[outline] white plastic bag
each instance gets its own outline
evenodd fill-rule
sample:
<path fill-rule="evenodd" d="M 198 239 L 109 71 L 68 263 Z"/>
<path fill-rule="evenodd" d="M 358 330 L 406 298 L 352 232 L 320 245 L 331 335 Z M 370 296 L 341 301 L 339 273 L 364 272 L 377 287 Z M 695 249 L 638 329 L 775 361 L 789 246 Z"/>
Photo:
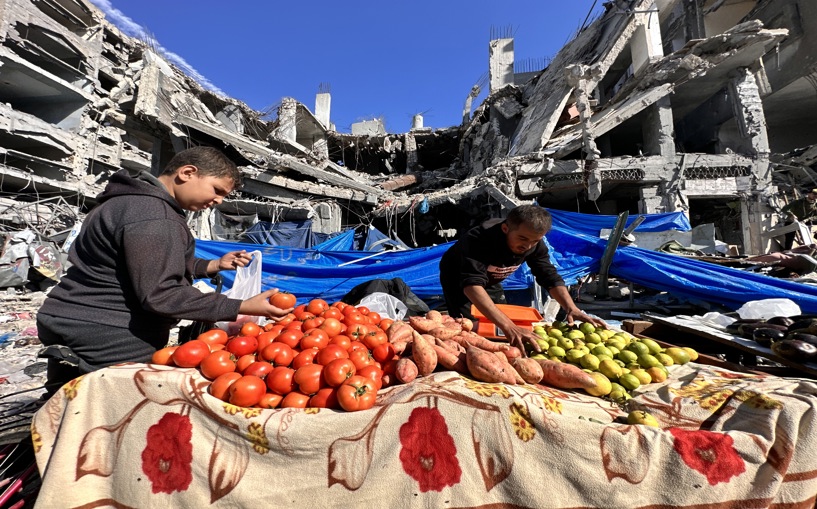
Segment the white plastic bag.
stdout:
<path fill-rule="evenodd" d="M 236 276 L 232 287 L 222 294 L 233 299 L 244 300 L 257 295 L 261 292 L 262 268 L 262 253 L 258 250 L 250 253 L 252 258 L 249 264 L 244 267 L 238 267 L 236 270 Z M 217 322 L 216 327 L 223 329 L 230 335 L 236 334 L 244 323 L 250 321 L 261 324 L 265 317 L 248 315 L 238 315 L 237 319 L 233 322 Z"/>
<path fill-rule="evenodd" d="M 801 309 L 796 303 L 789 299 L 781 298 L 775 298 L 771 299 L 767 299 L 747 302 L 737 310 L 738 315 L 743 319 L 767 319 L 779 316 L 788 317 L 801 314 Z"/>
<path fill-rule="evenodd" d="M 408 310 L 407 305 L 395 297 L 387 293 L 381 292 L 375 292 L 366 296 L 360 301 L 358 305 L 367 307 L 371 311 L 377 312 L 382 317 L 394 320 L 400 320 L 404 317 Z"/>

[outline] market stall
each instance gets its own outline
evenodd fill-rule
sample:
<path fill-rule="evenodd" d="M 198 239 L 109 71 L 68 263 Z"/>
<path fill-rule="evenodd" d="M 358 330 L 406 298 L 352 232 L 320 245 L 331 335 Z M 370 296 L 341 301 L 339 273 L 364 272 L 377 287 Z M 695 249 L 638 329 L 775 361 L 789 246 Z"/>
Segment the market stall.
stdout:
<path fill-rule="evenodd" d="M 641 387 L 627 408 L 645 408 L 660 421 L 661 428 L 620 423 L 625 412 L 612 402 L 576 391 L 541 386 L 479 383 L 447 370 L 381 390 L 375 408 L 352 413 L 322 409 L 243 409 L 218 400 L 206 392 L 207 381 L 195 370 L 140 364 L 116 366 L 90 374 L 67 385 L 36 414 L 32 428 L 38 464 L 43 480 L 37 507 L 410 507 L 593 507 L 616 508 L 660 507 L 733 508 L 770 507 L 813 508 L 817 491 L 817 383 L 808 380 L 743 374 L 694 363 L 670 367 L 670 379 Z"/>

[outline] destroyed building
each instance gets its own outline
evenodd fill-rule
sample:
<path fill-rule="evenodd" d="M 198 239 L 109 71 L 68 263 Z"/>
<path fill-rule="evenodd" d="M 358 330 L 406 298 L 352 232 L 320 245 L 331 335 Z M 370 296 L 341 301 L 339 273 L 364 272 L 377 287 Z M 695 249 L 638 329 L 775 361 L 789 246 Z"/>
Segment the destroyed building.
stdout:
<path fill-rule="evenodd" d="M 803 185 L 813 185 L 817 158 L 815 77 L 817 73 L 817 4 L 804 0 L 619 0 L 606 3 L 603 14 L 583 28 L 541 70 L 515 72 L 513 38 L 496 36 L 489 42 L 489 96 L 477 106 L 480 84 L 464 92 L 463 124 L 439 129 L 426 128 L 419 114 L 406 133 L 387 133 L 380 118 L 353 125 L 350 133 L 338 133 L 331 121 L 331 93 L 322 86 L 312 109 L 293 99 L 283 97 L 275 115 L 256 111 L 239 101 L 207 90 L 156 51 L 151 43 L 126 36 L 87 0 L 0 0 L 0 225 L 7 232 L 29 228 L 53 242 L 62 244 L 114 171 L 159 169 L 177 150 L 204 143 L 224 150 L 241 168 L 244 185 L 215 210 L 190 215 L 191 226 L 199 237 L 241 241 L 241 232 L 257 221 L 307 221 L 315 232 L 329 234 L 367 223 L 414 246 L 445 242 L 478 221 L 531 199 L 552 208 L 605 214 L 686 211 L 693 225 L 714 222 L 720 239 L 748 254 L 778 249 L 770 233 L 784 198 Z"/>

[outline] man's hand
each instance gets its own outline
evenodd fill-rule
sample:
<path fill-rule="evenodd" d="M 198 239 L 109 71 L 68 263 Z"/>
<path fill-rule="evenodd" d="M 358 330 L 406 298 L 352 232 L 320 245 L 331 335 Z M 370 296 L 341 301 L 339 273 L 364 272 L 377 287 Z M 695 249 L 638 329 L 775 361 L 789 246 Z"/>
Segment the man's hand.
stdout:
<path fill-rule="evenodd" d="M 599 318 L 593 317 L 585 313 L 578 308 L 574 307 L 566 311 L 566 316 L 565 320 L 569 325 L 573 325 L 574 321 L 588 322 L 597 327 L 602 327 L 605 329 L 609 329 L 608 324 Z"/>
<path fill-rule="evenodd" d="M 222 256 L 218 261 L 218 270 L 235 270 L 239 267 L 247 266 L 252 261 L 252 256 L 244 250 L 229 252 Z"/>
<path fill-rule="evenodd" d="M 541 352 L 541 348 L 538 343 L 539 336 L 534 333 L 533 331 L 523 327 L 518 326 L 514 324 L 501 329 L 511 345 L 519 348 L 523 356 L 526 356 L 525 342 L 529 343 L 535 352 Z"/>

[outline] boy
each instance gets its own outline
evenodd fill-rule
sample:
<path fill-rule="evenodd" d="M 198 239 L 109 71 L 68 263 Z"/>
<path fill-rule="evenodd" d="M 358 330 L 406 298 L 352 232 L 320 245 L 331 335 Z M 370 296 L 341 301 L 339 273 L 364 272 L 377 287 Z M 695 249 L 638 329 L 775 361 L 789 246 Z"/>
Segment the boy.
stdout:
<path fill-rule="evenodd" d="M 574 320 L 586 321 L 598 326 L 607 327 L 603 321 L 585 314 L 575 305 L 555 267 L 550 262 L 547 248 L 542 240 L 551 227 L 551 216 L 545 209 L 535 205 L 522 205 L 511 210 L 505 220 L 493 219 L 471 229 L 444 254 L 440 263 L 440 279 L 448 311 L 451 316 L 474 318 L 470 313 L 472 303 L 480 312 L 501 329 L 510 342 L 524 352 L 523 339 L 529 342 L 536 351 L 540 351 L 537 341 L 538 337 L 531 330 L 518 326 L 496 306 L 495 302 L 504 303 L 504 294 L 500 283 L 514 272 L 523 262 L 527 263 L 538 284 L 547 290 L 566 312 L 566 321 L 572 324 Z"/>
<path fill-rule="evenodd" d="M 229 252 L 217 260 L 205 260 L 194 257 L 195 240 L 186 224 L 185 210 L 197 211 L 219 204 L 238 184 L 240 176 L 236 165 L 216 148 L 194 146 L 175 155 L 158 178 L 144 171 L 132 178 L 124 169 L 113 175 L 105 190 L 98 197 L 98 205 L 88 215 L 69 253 L 70 268 L 48 296 L 37 315 L 39 337 L 43 345 L 63 345 L 79 359 L 76 368 L 49 358 L 47 387 L 53 392 L 66 382 L 84 373 L 122 362 L 148 362 L 155 351 L 167 344 L 170 330 L 179 319 L 210 321 L 233 321 L 239 313 L 277 319 L 290 311 L 271 306 L 268 298 L 278 290 L 269 290 L 242 302 L 214 293 L 205 294 L 192 286 L 193 279 L 212 276 L 219 271 L 247 265 L 251 256 L 245 251 Z"/>

